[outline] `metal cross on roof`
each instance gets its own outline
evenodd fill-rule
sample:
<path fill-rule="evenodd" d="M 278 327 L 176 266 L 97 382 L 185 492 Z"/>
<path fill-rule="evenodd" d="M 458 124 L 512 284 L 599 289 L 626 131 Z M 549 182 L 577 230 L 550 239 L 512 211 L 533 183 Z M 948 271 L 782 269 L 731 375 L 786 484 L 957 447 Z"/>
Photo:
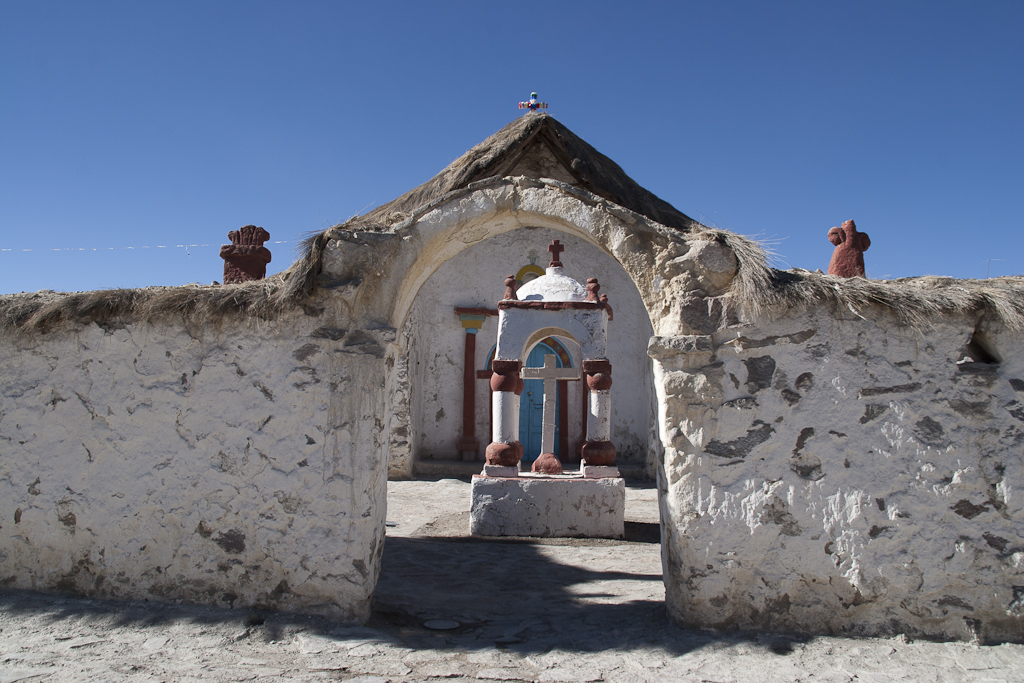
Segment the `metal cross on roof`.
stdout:
<path fill-rule="evenodd" d="M 547 249 L 551 253 L 552 257 L 549 267 L 560 267 L 563 265 L 560 260 L 560 253 L 565 250 L 565 246 L 561 244 L 559 240 L 554 239 Z"/>
<path fill-rule="evenodd" d="M 548 103 L 544 102 L 539 102 L 537 99 L 538 96 L 536 92 L 532 92 L 530 101 L 523 102 L 519 102 L 519 109 L 528 109 L 535 112 L 538 109 L 544 109 L 548 108 Z"/>

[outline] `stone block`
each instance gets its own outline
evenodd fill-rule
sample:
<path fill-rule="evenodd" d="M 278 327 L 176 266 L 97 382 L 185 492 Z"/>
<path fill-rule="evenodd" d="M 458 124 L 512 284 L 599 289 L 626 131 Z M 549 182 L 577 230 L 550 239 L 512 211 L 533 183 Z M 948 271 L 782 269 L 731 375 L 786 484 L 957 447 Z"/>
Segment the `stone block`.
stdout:
<path fill-rule="evenodd" d="M 619 469 L 614 466 L 593 466 L 583 463 L 580 470 L 583 477 L 589 479 L 612 478 L 618 478 L 620 475 Z"/>
<path fill-rule="evenodd" d="M 621 478 L 590 479 L 577 477 L 522 477 L 515 479 L 504 479 L 476 476 L 472 480 L 471 497 L 471 534 L 475 536 L 509 536 L 623 538 L 624 532 L 625 483 Z"/>
<path fill-rule="evenodd" d="M 519 470 L 518 466 L 484 465 L 481 476 L 501 478 L 515 478 L 519 476 Z"/>

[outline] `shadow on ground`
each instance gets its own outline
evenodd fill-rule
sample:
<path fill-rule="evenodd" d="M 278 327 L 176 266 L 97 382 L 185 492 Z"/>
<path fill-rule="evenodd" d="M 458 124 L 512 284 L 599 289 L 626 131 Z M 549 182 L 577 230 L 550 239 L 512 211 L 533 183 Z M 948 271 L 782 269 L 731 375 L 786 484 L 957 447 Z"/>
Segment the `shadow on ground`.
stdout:
<path fill-rule="evenodd" d="M 670 622 L 662 599 L 632 599 L 631 594 L 650 595 L 662 580 L 659 574 L 601 570 L 586 566 L 586 558 L 574 552 L 571 564 L 551 559 L 561 548 L 541 542 L 444 538 L 387 538 L 372 618 L 366 627 L 350 627 L 322 618 L 255 609 L 229 609 L 139 601 L 110 601 L 15 590 L 0 591 L 0 609 L 9 614 L 30 613 L 50 619 L 91 623 L 97 628 L 127 627 L 159 629 L 188 622 L 228 633 L 244 632 L 247 637 L 269 641 L 288 639 L 299 631 L 341 639 L 369 639 L 416 650 L 475 650 L 495 647 L 522 655 L 539 654 L 553 650 L 587 652 L 656 648 L 679 655 L 701 647 L 731 647 L 744 642 L 782 656 L 789 653 L 794 645 L 814 639 L 796 634 L 769 634 L 750 632 L 719 634 L 682 628 Z M 424 625 L 436 620 L 458 621 L 458 625 L 441 631 Z M 585 548 L 594 556 L 614 550 L 599 546 Z"/>

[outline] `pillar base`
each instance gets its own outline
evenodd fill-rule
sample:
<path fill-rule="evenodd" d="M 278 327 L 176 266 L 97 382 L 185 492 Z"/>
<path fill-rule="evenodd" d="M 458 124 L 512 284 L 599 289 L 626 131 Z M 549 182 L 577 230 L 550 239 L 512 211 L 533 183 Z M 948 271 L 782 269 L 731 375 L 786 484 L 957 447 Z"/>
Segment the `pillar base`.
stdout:
<path fill-rule="evenodd" d="M 588 465 L 599 466 L 610 466 L 615 463 L 616 455 L 616 450 L 613 444 L 608 441 L 588 441 L 583 444 L 581 451 L 581 460 L 586 462 Z"/>
<path fill-rule="evenodd" d="M 501 443 L 493 442 L 488 445 L 485 454 L 486 463 L 489 465 L 512 466 L 518 465 L 523 455 L 523 448 L 519 441 L 515 441 L 511 443 Z"/>
<path fill-rule="evenodd" d="M 557 457 L 552 453 L 542 453 L 534 462 L 531 468 L 531 472 L 553 475 L 563 474 L 563 469 L 561 464 Z"/>

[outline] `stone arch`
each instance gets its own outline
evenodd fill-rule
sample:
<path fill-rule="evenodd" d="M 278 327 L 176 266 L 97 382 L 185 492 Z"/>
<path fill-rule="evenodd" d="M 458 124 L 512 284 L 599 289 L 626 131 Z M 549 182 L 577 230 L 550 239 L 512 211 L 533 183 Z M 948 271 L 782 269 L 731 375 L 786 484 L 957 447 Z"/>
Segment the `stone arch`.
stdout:
<path fill-rule="evenodd" d="M 553 337 L 564 337 L 580 347 L 578 337 L 567 330 L 559 327 L 546 326 L 538 328 L 526 337 L 520 354 L 519 359 L 524 362 L 534 346 L 548 338 Z"/>
<path fill-rule="evenodd" d="M 473 258 L 476 251 L 487 250 L 494 239 L 501 243 L 521 241 L 542 251 L 552 237 L 565 237 L 574 246 L 565 263 L 574 268 L 573 276 L 582 283 L 589 276 L 599 276 L 616 309 L 615 333 L 619 338 L 628 325 L 641 331 L 628 346 L 620 341 L 616 353 L 629 349 L 635 370 L 626 370 L 630 363 L 616 360 L 616 371 L 638 376 L 639 391 L 646 394 L 624 402 L 618 408 L 626 466 L 638 472 L 649 469 L 652 447 L 650 439 L 655 419 L 653 379 L 646 349 L 652 330 L 648 312 L 630 274 L 592 238 L 585 239 L 559 229 L 527 224 L 520 231 L 487 229 L 492 236 L 464 247 L 444 263 L 430 265 L 432 271 L 409 303 L 410 317 L 402 324 L 397 318 L 399 354 L 408 356 L 407 381 L 400 393 L 410 397 L 408 424 L 397 427 L 412 440 L 408 448 L 416 460 L 448 460 L 456 457 L 449 446 L 457 435 L 465 372 L 458 366 L 463 360 L 454 340 L 448 342 L 448 356 L 426 349 L 423 340 L 412 330 L 428 322 L 432 331 L 441 324 L 448 327 L 444 333 L 461 332 L 452 309 L 457 306 L 494 309 L 504 290 L 503 277 L 518 270 L 521 263 L 514 261 L 506 268 L 491 268 L 486 271 L 483 293 L 477 298 L 453 300 L 429 314 L 427 310 L 440 293 L 434 278 L 445 280 L 454 277 L 452 270 L 467 270 L 446 265 Z M 482 378 L 475 394 L 475 410 L 480 413 L 475 436 L 481 441 L 480 455 L 490 439 L 487 383 Z M 570 391 L 569 413 L 572 424 L 569 450 L 574 453 L 577 441 L 582 441 L 584 402 L 583 394 L 574 387 Z M 581 333 L 561 328 L 544 328 L 523 341 L 517 355 L 525 355 L 534 342 L 554 334 L 574 341 Z M 487 353 L 491 344 L 490 334 L 496 334 L 496 319 L 486 317 L 475 341 L 480 357 Z M 581 262 L 581 248 L 587 245 L 595 263 Z M 404 277 L 414 283 L 419 277 L 414 266 Z M 485 369 L 486 357 L 481 357 L 474 370 L 477 374 Z M 435 434 L 446 435 L 444 444 L 435 440 Z M 525 249 L 520 249 L 519 259 L 525 259 Z"/>
<path fill-rule="evenodd" d="M 462 251 L 491 237 L 520 228 L 548 228 L 588 241 L 616 260 L 627 272 L 640 293 L 653 324 L 659 296 L 652 296 L 650 276 L 657 266 L 654 251 L 645 248 L 641 242 L 654 241 L 663 246 L 673 242 L 684 243 L 685 234 L 660 225 L 578 189 L 555 181 L 516 179 L 498 179 L 469 193 L 456 193 L 424 213 L 398 226 L 395 231 L 407 247 L 402 257 L 401 281 L 394 283 L 395 298 L 391 318 L 392 327 L 401 328 L 419 289 L 440 264 L 449 260 Z"/>
<path fill-rule="evenodd" d="M 325 251 L 322 279 L 331 283 L 348 310 L 362 312 L 363 326 L 395 329 L 387 352 L 392 359 L 386 381 L 388 429 L 400 437 L 391 439 L 391 450 L 416 450 L 414 433 L 408 439 L 399 433 L 410 430 L 417 418 L 409 407 L 415 381 L 415 367 L 405 331 L 415 304 L 428 280 L 446 263 L 498 236 L 515 231 L 545 230 L 567 235 L 592 246 L 619 266 L 637 295 L 647 331 L 655 336 L 706 334 L 721 327 L 722 309 L 717 298 L 725 292 L 736 271 L 736 260 L 730 249 L 710 233 L 691 234 L 668 228 L 577 188 L 555 181 L 520 178 L 496 178 L 476 183 L 473 187 L 453 192 L 394 226 L 393 233 L 336 233 Z M 643 439 L 649 475 L 665 441 L 665 428 L 653 406 L 649 437 Z M 489 275 L 495 279 L 494 288 L 477 303 L 493 306 L 501 296 L 499 279 L 520 269 L 520 263 Z M 622 316 L 622 298 L 613 293 L 611 302 L 617 318 Z M 642 353 L 646 377 L 652 373 L 650 360 Z M 407 476 L 412 472 L 393 469 L 390 476 Z M 582 280 L 595 273 L 591 272 L 575 276 Z"/>

